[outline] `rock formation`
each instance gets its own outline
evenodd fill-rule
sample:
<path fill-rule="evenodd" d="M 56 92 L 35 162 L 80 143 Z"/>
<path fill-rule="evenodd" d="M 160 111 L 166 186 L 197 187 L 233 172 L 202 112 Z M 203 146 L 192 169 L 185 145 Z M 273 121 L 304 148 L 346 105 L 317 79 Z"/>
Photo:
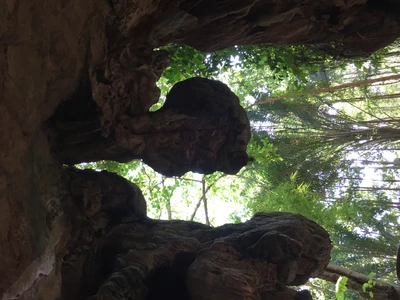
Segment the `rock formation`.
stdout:
<path fill-rule="evenodd" d="M 248 292 L 249 299 L 298 298 L 283 285 L 299 283 L 324 268 L 330 247 L 317 254 L 307 247 L 312 244 L 328 245 L 325 233 L 299 237 L 294 228 L 299 226 L 320 233 L 317 226 L 299 216 L 280 215 L 257 217 L 246 224 L 212 229 L 202 225 L 177 221 L 169 223 L 148 220 L 145 216 L 145 203 L 136 187 L 115 175 L 85 172 L 64 168 L 63 164 L 107 158 L 122 161 L 141 157 L 156 169 L 167 174 L 180 174 L 191 169 L 207 173 L 217 170 L 233 173 L 246 163 L 245 146 L 248 137 L 247 120 L 234 97 L 221 85 L 195 79 L 186 84 L 204 85 L 215 94 L 212 101 L 197 102 L 195 111 L 185 105 L 186 92 L 171 92 L 170 99 L 160 111 L 149 113 L 149 107 L 158 100 L 159 92 L 156 82 L 169 62 L 168 53 L 157 48 L 171 42 L 188 44 L 202 50 L 212 51 L 237 44 L 276 43 L 281 45 L 306 44 L 343 56 L 366 55 L 391 42 L 400 35 L 399 5 L 394 0 L 313 1 L 309 0 L 257 1 L 164 0 L 120 1 L 29 0 L 25 1 L 1 1 L 0 6 L 0 251 L 0 291 L 3 299 L 70 299 L 66 293 L 76 290 L 76 298 L 89 296 L 106 299 L 113 282 L 124 282 L 126 273 L 134 280 L 127 291 L 121 286 L 120 292 L 137 293 L 136 299 L 143 299 L 145 288 L 149 291 L 147 297 L 155 299 L 159 288 L 168 285 L 167 276 L 175 284 L 182 284 L 181 274 L 186 272 L 187 293 L 195 300 L 201 289 L 206 297 L 212 289 L 221 294 L 229 291 L 219 280 L 225 276 L 241 292 Z M 155 241 L 133 241 L 138 227 L 153 233 Z M 183 133 L 173 134 L 174 125 L 187 127 L 196 138 L 188 144 L 188 139 Z M 206 143 L 197 132 L 201 129 L 215 134 L 215 140 Z M 137 265 L 137 259 L 150 259 L 159 255 L 161 260 Z M 116 238 L 125 229 L 132 233 L 132 243 L 129 236 Z M 211 107 L 215 112 L 209 120 L 203 113 Z M 77 285 L 73 278 L 83 280 L 87 289 Z M 233 262 L 228 269 L 223 269 L 225 258 Z M 181 82 L 174 90 L 186 89 Z M 156 149 L 148 146 L 157 139 Z M 219 128 L 218 121 L 230 128 Z M 157 127 L 155 137 L 148 134 Z M 160 149 L 168 151 L 166 157 L 161 154 Z M 257 266 L 248 273 L 251 264 Z M 129 245 L 140 245 L 132 250 Z M 259 275 L 265 272 L 267 280 Z M 224 140 L 218 141 L 225 131 Z M 199 276 L 208 280 L 201 282 Z"/>

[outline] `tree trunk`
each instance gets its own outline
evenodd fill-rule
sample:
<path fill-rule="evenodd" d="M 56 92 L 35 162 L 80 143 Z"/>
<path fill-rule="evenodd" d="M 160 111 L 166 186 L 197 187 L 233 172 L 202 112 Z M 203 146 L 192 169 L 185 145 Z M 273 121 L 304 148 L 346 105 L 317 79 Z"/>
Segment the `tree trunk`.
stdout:
<path fill-rule="evenodd" d="M 205 223 L 206 225 L 210 225 L 209 217 L 208 212 L 208 207 L 206 194 L 208 190 L 206 188 L 205 176 L 203 176 L 202 179 L 202 197 L 204 206 L 205 216 Z"/>
<path fill-rule="evenodd" d="M 361 160 L 351 160 L 354 162 L 359 162 L 364 165 L 368 165 L 373 164 L 389 166 L 394 165 L 399 165 L 400 167 L 400 162 L 395 161 L 391 162 L 386 161 L 372 160 L 363 159 Z"/>
<path fill-rule="evenodd" d="M 368 97 L 357 97 L 351 98 L 341 99 L 336 102 L 348 102 L 350 103 L 355 102 L 364 101 L 368 98 L 368 99 L 376 101 L 378 100 L 382 100 L 395 99 L 400 98 L 400 93 L 395 93 L 391 94 L 386 94 L 372 95 L 368 95 Z M 393 106 L 396 107 L 397 109 L 397 106 Z"/>
<path fill-rule="evenodd" d="M 146 215 L 146 203 L 137 186 L 114 174 L 77 170 L 66 165 L 103 159 L 125 162 L 134 159 L 142 159 L 164 174 L 179 175 L 191 170 L 206 173 L 218 170 L 235 174 L 247 161 L 246 146 L 250 137 L 247 117 L 236 96 L 220 82 L 198 78 L 178 84 L 165 107 L 151 114 L 148 109 L 158 100 L 159 92 L 156 82 L 170 62 L 169 54 L 158 48 L 171 42 L 189 45 L 205 51 L 212 51 L 235 45 L 274 43 L 282 45 L 309 44 L 336 55 L 347 56 L 367 55 L 400 37 L 399 8 L 391 1 L 360 3 L 356 8 L 338 0 L 333 11 L 331 1 L 289 0 L 284 6 L 272 1 L 205 1 L 172 0 L 114 1 L 26 0 L 28 1 L 0 1 L 0 293 L 3 299 L 47 300 L 60 299 L 176 299 L 260 299 L 294 299 L 297 293 L 284 286 L 301 284 L 322 270 L 328 262 L 330 245 L 327 233 L 316 224 L 299 216 L 283 214 L 259 215 L 242 225 L 213 228 L 193 222 L 149 220 Z"/>
<path fill-rule="evenodd" d="M 400 75 L 390 75 L 392 76 L 380 77 L 372 79 L 362 80 L 356 82 L 339 85 L 331 87 L 315 89 L 308 92 L 300 92 L 288 94 L 267 99 L 256 102 L 246 107 L 246 110 L 258 105 L 269 103 L 284 99 L 286 98 L 297 97 L 308 95 L 313 95 L 340 90 L 350 88 L 361 86 L 374 83 L 400 79 Z"/>
<path fill-rule="evenodd" d="M 167 214 L 167 218 L 168 220 L 172 220 L 172 216 L 171 201 L 172 193 L 167 197 L 166 201 L 167 200 L 166 204 Z M 165 182 L 166 178 L 164 175 L 162 178 L 162 185 L 164 189 L 165 187 Z"/>
<path fill-rule="evenodd" d="M 329 264 L 325 270 L 317 277 L 335 284 L 340 276 L 345 276 L 349 279 L 347 283 L 347 288 L 354 291 L 358 292 L 363 295 L 367 298 L 369 298 L 368 292 L 371 291 L 375 294 L 373 299 L 380 300 L 396 300 L 400 299 L 400 289 L 396 287 L 378 280 L 376 280 L 376 285 L 372 289 L 367 291 L 365 294 L 362 289 L 362 284 L 367 283 L 370 278 L 366 275 L 358 273 L 342 267 L 330 264 Z"/>

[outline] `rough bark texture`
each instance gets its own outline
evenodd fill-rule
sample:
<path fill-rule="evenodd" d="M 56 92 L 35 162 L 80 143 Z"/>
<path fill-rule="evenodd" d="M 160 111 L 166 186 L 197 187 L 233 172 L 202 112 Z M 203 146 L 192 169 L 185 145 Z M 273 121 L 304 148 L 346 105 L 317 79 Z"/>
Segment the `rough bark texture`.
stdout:
<path fill-rule="evenodd" d="M 84 162 L 102 160 L 115 160 L 123 162 L 141 158 L 146 163 L 162 174 L 169 176 L 179 176 L 189 171 L 194 171 L 205 174 L 221 171 L 230 174 L 235 174 L 249 161 L 245 150 L 250 139 L 250 126 L 246 113 L 240 105 L 238 97 L 225 85 L 218 81 L 201 78 L 191 78 L 175 85 L 167 96 L 164 106 L 158 111 L 137 116 L 121 115 L 111 135 L 103 136 L 100 122 L 75 121 L 73 117 L 59 121 L 66 106 L 52 118 L 48 125 L 49 130 L 54 134 L 53 143 L 57 148 L 58 157 L 63 163 L 74 164 Z"/>
<path fill-rule="evenodd" d="M 147 219 L 145 202 L 140 191 L 135 185 L 107 172 L 81 171 L 69 169 L 67 175 L 71 184 L 69 193 L 77 209 L 71 237 L 66 248 L 68 253 L 64 258 L 61 268 L 62 274 L 62 296 L 67 299 L 106 299 L 278 299 L 284 294 L 292 293 L 292 298 L 297 293 L 284 288 L 288 285 L 297 285 L 305 283 L 309 278 L 317 275 L 329 262 L 331 245 L 328 234 L 317 224 L 299 215 L 284 213 L 257 214 L 248 222 L 236 225 L 230 224 L 215 228 L 194 222 L 182 221 L 160 221 Z"/>
<path fill-rule="evenodd" d="M 269 233 L 277 246 L 266 254 L 288 248 L 288 262 L 305 274 L 278 268 L 280 262 L 274 261 L 279 255 L 261 259 L 263 247 L 256 246 L 250 254 L 238 245 L 240 238 L 232 239 L 232 245 L 215 241 L 215 236 L 208 239 L 211 248 L 202 250 L 206 242 L 195 237 L 197 231 L 215 233 L 225 229 L 208 229 L 201 225 L 179 222 L 168 223 L 144 221 L 144 203 L 128 193 L 141 194 L 131 184 L 113 175 L 82 173 L 62 169 L 62 162 L 110 158 L 122 161 L 139 156 L 145 159 L 157 169 L 167 174 L 184 172 L 191 169 L 207 172 L 218 169 L 233 173 L 241 166 L 231 165 L 232 158 L 241 157 L 243 165 L 247 159 L 242 154 L 247 135 L 242 110 L 233 104 L 218 106 L 212 120 L 171 107 L 152 114 L 148 114 L 149 107 L 157 101 L 159 92 L 155 82 L 169 62 L 168 53 L 154 49 L 170 42 L 184 43 L 205 50 L 214 50 L 233 45 L 271 42 L 285 45 L 303 43 L 347 56 L 368 54 L 392 41 L 400 35 L 399 7 L 396 1 L 313 1 L 309 0 L 267 1 L 246 0 L 241 1 L 182 0 L 104 1 L 44 0 L 16 1 L 0 1 L 0 285 L 0 292 L 4 299 L 60 299 L 60 295 L 74 290 L 71 282 L 67 284 L 65 278 L 88 278 L 96 268 L 103 268 L 100 274 L 118 273 L 109 278 L 110 282 L 126 267 L 134 275 L 136 299 L 140 299 L 145 287 L 156 287 L 159 263 L 144 264 L 148 269 L 129 263 L 129 253 L 122 253 L 129 245 L 129 238 L 121 237 L 116 250 L 106 243 L 116 237 L 113 233 L 127 226 L 135 237 L 135 228 L 160 228 L 154 234 L 171 229 L 171 234 L 179 237 L 177 246 L 170 245 L 170 235 L 161 235 L 167 246 L 163 249 L 157 241 L 155 247 L 170 265 L 181 258 L 190 284 L 199 273 L 203 278 L 216 277 L 224 258 L 231 260 L 247 255 L 251 256 L 232 264 L 232 270 L 222 270 L 222 275 L 241 282 L 234 287 L 251 295 L 274 293 L 255 279 L 260 273 L 244 273 L 251 261 L 258 265 L 253 272 L 266 272 L 269 279 L 282 283 L 299 282 L 321 269 L 326 261 L 311 267 L 306 264 L 328 254 L 309 253 L 310 258 L 304 259 L 308 245 L 278 226 Z M 146 134 L 155 127 L 168 126 L 161 118 L 170 118 L 183 126 L 195 118 L 202 118 L 207 133 L 223 134 L 214 125 L 223 107 L 228 107 L 226 124 L 230 132 L 226 140 L 207 144 L 199 137 L 192 146 L 202 145 L 194 156 L 187 155 L 180 166 L 172 153 L 187 142 L 182 132 L 175 137 L 169 132 L 159 146 L 167 145 L 166 157 L 147 148 L 146 140 L 136 144 L 142 125 Z M 88 285 L 89 291 L 76 286 L 80 293 L 93 294 L 98 286 L 100 298 L 107 294 L 107 283 L 102 276 Z M 187 292 L 197 300 L 196 288 L 228 290 L 222 284 L 215 287 L 208 286 L 214 282 L 210 280 L 189 288 Z M 229 227 L 246 236 L 242 229 L 258 222 L 257 218 L 243 227 Z M 117 225 L 128 217 L 135 219 L 135 225 Z M 120 252 L 127 264 L 117 264 L 113 259 Z M 188 257 L 179 258 L 175 247 L 186 250 Z M 197 250 L 199 254 L 189 267 L 187 262 Z M 145 157 L 138 155 L 137 145 L 144 147 Z M 304 221 L 299 217 L 288 218 L 287 223 Z M 73 258 L 74 271 L 64 265 Z M 231 239 L 231 233 L 221 234 L 222 240 Z M 316 235 L 309 243 L 316 245 L 320 236 Z M 138 249 L 139 255 L 157 255 Z M 101 249 L 100 258 L 90 252 Z M 258 245 L 256 239 L 244 245 Z M 178 147 L 176 138 L 185 140 Z M 79 145 L 80 152 L 72 149 L 74 145 Z M 158 139 L 164 135 L 157 129 Z M 326 236 L 320 243 L 327 243 Z M 232 95 L 230 104 L 236 101 Z"/>

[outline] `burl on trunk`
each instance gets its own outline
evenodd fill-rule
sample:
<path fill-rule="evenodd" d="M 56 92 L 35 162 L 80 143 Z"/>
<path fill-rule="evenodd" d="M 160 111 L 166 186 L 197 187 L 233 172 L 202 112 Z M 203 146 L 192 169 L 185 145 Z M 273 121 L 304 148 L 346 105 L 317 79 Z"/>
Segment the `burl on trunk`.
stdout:
<path fill-rule="evenodd" d="M 297 292 L 286 287 L 303 284 L 323 270 L 329 262 L 331 245 L 328 233 L 317 224 L 301 216 L 288 213 L 259 213 L 246 223 L 238 224 L 229 224 L 214 228 L 206 225 L 187 221 L 165 221 L 153 220 L 146 217 L 146 203 L 138 187 L 134 184 L 111 173 L 68 169 L 67 174 L 70 184 L 70 200 L 76 204 L 77 210 L 75 215 L 80 216 L 75 223 L 61 268 L 62 276 L 62 294 L 65 299 L 134 299 L 191 299 L 195 300 L 246 299 L 311 299 L 306 291 Z"/>

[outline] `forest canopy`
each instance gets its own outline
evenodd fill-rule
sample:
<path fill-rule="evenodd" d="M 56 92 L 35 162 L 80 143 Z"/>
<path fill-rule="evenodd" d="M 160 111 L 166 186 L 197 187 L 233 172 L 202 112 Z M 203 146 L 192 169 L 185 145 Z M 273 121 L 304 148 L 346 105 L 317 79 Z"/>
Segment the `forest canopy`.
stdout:
<path fill-rule="evenodd" d="M 148 202 L 149 216 L 160 219 L 181 219 L 192 220 L 215 226 L 228 222 L 241 222 L 247 220 L 256 212 L 284 211 L 301 214 L 317 222 L 329 232 L 334 245 L 331 263 L 364 275 L 368 279 L 370 273 L 373 283 L 379 280 L 397 286 L 395 266 L 397 244 L 400 240 L 400 233 L 398 229 L 400 196 L 400 42 L 400 40 L 366 58 L 345 59 L 322 53 L 309 47 L 299 46 L 282 47 L 269 45 L 235 47 L 205 54 L 187 46 L 173 44 L 162 47 L 171 54 L 171 63 L 157 83 L 162 93 L 160 101 L 150 109 L 155 111 L 162 106 L 166 94 L 176 82 L 196 76 L 219 80 L 227 84 L 239 98 L 249 117 L 252 128 L 252 138 L 247 152 L 255 159 L 236 175 L 227 175 L 219 172 L 209 175 L 188 173 L 181 177 L 166 177 L 158 174 L 140 161 L 123 164 L 111 161 L 82 164 L 79 168 L 93 168 L 115 172 L 137 184 L 143 192 Z M 319 299 L 334 299 L 339 294 L 326 273 L 325 278 L 315 279 L 307 285 Z M 350 287 L 345 294 L 348 299 L 371 297 L 368 288 L 355 290 Z"/>

